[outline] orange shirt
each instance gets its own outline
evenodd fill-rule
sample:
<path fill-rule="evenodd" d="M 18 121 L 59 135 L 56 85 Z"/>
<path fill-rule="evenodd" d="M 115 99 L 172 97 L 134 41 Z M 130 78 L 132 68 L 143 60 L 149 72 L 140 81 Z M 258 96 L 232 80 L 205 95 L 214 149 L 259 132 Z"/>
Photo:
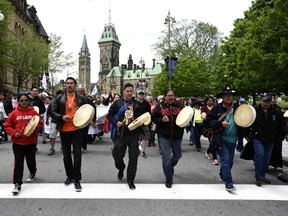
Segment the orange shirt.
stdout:
<path fill-rule="evenodd" d="M 65 115 L 69 115 L 70 117 L 69 121 L 65 121 L 61 129 L 62 132 L 68 132 L 76 130 L 78 130 L 78 129 L 73 123 L 73 119 L 76 112 L 77 105 L 76 102 L 75 98 L 75 94 L 71 95 L 67 94 L 67 100 L 65 106 Z"/>

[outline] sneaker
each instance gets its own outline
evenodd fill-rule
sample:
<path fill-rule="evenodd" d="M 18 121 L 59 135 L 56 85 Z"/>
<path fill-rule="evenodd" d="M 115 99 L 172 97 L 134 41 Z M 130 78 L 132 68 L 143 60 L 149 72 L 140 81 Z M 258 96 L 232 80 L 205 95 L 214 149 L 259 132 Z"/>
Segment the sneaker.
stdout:
<path fill-rule="evenodd" d="M 227 185 L 225 186 L 226 190 L 226 191 L 231 192 L 236 190 L 236 188 L 232 185 Z"/>
<path fill-rule="evenodd" d="M 16 182 L 14 189 L 12 191 L 13 195 L 14 195 L 18 194 L 21 190 L 21 185 L 17 183 Z"/>
<path fill-rule="evenodd" d="M 262 181 L 258 179 L 256 179 L 255 184 L 260 187 L 262 186 Z"/>
<path fill-rule="evenodd" d="M 127 181 L 128 185 L 130 190 L 135 190 L 136 188 L 136 187 L 133 181 Z"/>
<path fill-rule="evenodd" d="M 213 165 L 219 165 L 219 163 L 218 159 L 214 159 L 216 160 L 213 160 Z"/>
<path fill-rule="evenodd" d="M 148 158 L 147 157 L 147 156 L 143 150 L 142 154 L 141 154 L 144 159 Z"/>
<path fill-rule="evenodd" d="M 75 191 L 77 192 L 81 192 L 82 191 L 82 187 L 79 181 L 75 181 L 74 185 L 75 187 Z"/>
<path fill-rule="evenodd" d="M 64 183 L 66 186 L 71 185 L 69 184 L 73 183 L 73 179 L 67 178 Z"/>
<path fill-rule="evenodd" d="M 26 179 L 26 182 L 33 182 L 35 180 L 36 174 L 31 174 L 30 173 L 29 178 Z"/>
<path fill-rule="evenodd" d="M 87 149 L 83 149 L 82 152 L 82 153 L 86 153 L 87 151 Z"/>
<path fill-rule="evenodd" d="M 172 182 L 170 181 L 166 181 L 165 184 L 166 187 L 168 188 L 172 188 Z"/>
<path fill-rule="evenodd" d="M 276 177 L 281 181 L 285 183 L 288 183 L 288 178 L 283 174 L 281 174 Z"/>
<path fill-rule="evenodd" d="M 55 149 L 50 149 L 48 153 L 48 155 L 54 155 L 55 153 Z"/>
<path fill-rule="evenodd" d="M 271 181 L 264 177 L 262 178 L 262 182 L 263 182 L 267 184 L 271 184 Z"/>
<path fill-rule="evenodd" d="M 207 153 L 205 154 L 209 160 L 213 158 L 212 153 Z"/>
<path fill-rule="evenodd" d="M 123 170 L 119 170 L 118 173 L 117 177 L 118 177 L 119 182 L 120 181 L 123 179 L 124 173 L 124 168 Z"/>

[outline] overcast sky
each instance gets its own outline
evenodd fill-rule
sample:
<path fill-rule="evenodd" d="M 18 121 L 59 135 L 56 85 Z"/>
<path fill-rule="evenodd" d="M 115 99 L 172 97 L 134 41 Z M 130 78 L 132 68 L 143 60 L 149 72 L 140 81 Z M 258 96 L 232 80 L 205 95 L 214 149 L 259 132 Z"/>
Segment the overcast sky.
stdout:
<path fill-rule="evenodd" d="M 251 5 L 252 0 L 148 0 L 144 1 L 136 0 L 37 0 L 27 0 L 28 5 L 34 5 L 37 11 L 38 16 L 42 23 L 48 35 L 52 33 L 61 36 L 63 44 L 62 49 L 67 53 L 72 52 L 75 59 L 77 59 L 77 64 L 72 68 L 67 68 L 63 74 L 58 76 L 58 79 L 65 79 L 67 72 L 72 73 L 78 70 L 78 55 L 81 47 L 84 34 L 86 34 L 87 41 L 91 56 L 91 82 L 96 82 L 98 79 L 98 73 L 100 69 L 99 62 L 99 49 L 98 42 L 104 29 L 104 25 L 109 22 L 109 7 L 111 10 L 111 21 L 115 26 L 118 37 L 121 44 L 120 51 L 120 64 L 126 64 L 130 53 L 135 64 L 139 64 L 141 58 L 145 61 L 146 67 L 152 67 L 152 59 L 155 58 L 151 45 L 156 43 L 161 31 L 168 27 L 164 23 L 170 9 L 171 16 L 178 21 L 185 19 L 190 20 L 194 19 L 212 24 L 218 28 L 225 36 L 229 36 L 230 32 L 233 28 L 233 23 L 235 19 L 244 17 L 244 11 L 248 10 Z M 158 62 L 162 60 L 156 59 Z"/>

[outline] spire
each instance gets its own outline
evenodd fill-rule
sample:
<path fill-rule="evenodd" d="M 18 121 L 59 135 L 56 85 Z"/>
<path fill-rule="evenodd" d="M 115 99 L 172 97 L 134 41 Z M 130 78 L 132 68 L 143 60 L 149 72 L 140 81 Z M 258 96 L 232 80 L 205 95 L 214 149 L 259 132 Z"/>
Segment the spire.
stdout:
<path fill-rule="evenodd" d="M 113 41 L 121 45 L 121 44 L 118 38 L 114 24 L 112 23 L 111 12 L 111 5 L 109 0 L 109 11 L 108 22 L 104 27 L 104 31 L 102 33 L 100 40 L 99 39 L 98 43 L 105 42 L 109 42 Z"/>
<path fill-rule="evenodd" d="M 89 49 L 87 43 L 86 36 L 84 33 L 83 42 L 82 40 L 82 45 L 81 49 L 79 53 L 80 56 L 84 56 L 89 57 L 90 55 Z"/>

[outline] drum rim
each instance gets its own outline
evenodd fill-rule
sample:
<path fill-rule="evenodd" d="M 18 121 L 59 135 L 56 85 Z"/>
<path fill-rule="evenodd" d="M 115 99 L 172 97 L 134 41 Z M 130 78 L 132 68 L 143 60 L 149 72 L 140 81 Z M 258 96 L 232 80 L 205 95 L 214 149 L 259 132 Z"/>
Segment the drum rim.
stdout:
<path fill-rule="evenodd" d="M 179 113 L 176 118 L 176 125 L 183 128 L 184 127 L 190 122 L 193 117 L 194 114 L 193 109 L 191 106 L 187 106 L 183 108 Z M 185 111 L 186 110 L 190 110 L 190 113 L 187 119 L 180 124 L 179 121 L 180 117 L 182 117 L 181 111 L 183 114 Z"/>
<path fill-rule="evenodd" d="M 35 130 L 40 120 L 40 117 L 36 115 L 34 115 L 29 121 L 28 125 L 25 127 L 23 134 L 27 137 L 31 136 Z M 36 123 L 33 125 L 30 124 L 30 121 L 33 119 L 36 118 L 37 123 Z M 28 127 L 30 127 L 30 130 L 27 131 Z"/>
<path fill-rule="evenodd" d="M 144 124 L 144 122 L 148 120 L 149 116 L 150 116 L 151 119 L 151 116 L 149 112 L 147 112 L 141 115 L 128 125 L 128 129 L 131 131 L 139 127 L 143 124 Z M 136 124 L 139 122 L 142 122 L 138 124 L 141 124 L 137 126 Z M 145 117 L 148 119 L 144 120 L 144 118 Z M 140 120 L 140 117 L 142 121 L 138 121 Z"/>
<path fill-rule="evenodd" d="M 254 122 L 256 118 L 256 111 L 254 107 L 249 104 L 242 104 L 244 105 L 240 105 L 236 110 L 234 114 L 234 118 L 235 122 L 238 126 L 246 128 L 247 127 L 251 126 Z M 237 112 L 240 112 L 242 107 L 249 107 L 252 112 L 252 117 L 249 122 L 244 125 L 239 124 L 239 122 L 237 122 L 237 118 L 235 118 L 235 114 L 236 116 Z"/>
<path fill-rule="evenodd" d="M 90 124 L 95 114 L 95 111 L 92 105 L 88 104 L 84 104 L 77 109 L 73 118 L 73 123 L 77 128 L 82 129 L 80 128 L 85 128 L 86 126 Z M 82 110 L 82 109 L 86 108 L 87 110 L 86 106 L 87 108 L 88 106 L 91 111 L 90 117 L 84 122 L 81 125 L 74 121 L 78 121 L 78 117 L 80 120 L 84 118 L 80 115 L 80 114 Z M 78 116 L 79 114 L 79 118 Z"/>

